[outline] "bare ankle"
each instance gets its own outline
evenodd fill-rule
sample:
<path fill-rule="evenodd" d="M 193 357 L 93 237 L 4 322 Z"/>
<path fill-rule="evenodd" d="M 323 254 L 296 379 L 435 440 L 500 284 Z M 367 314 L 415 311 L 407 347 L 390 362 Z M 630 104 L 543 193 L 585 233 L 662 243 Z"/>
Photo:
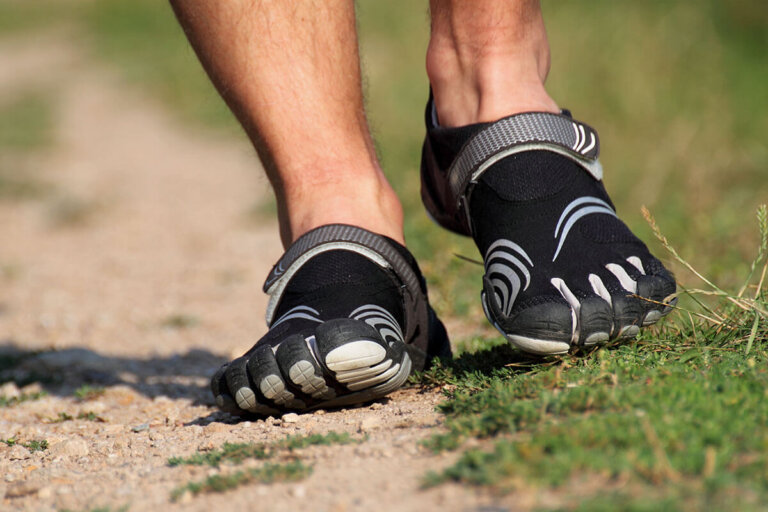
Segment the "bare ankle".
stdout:
<path fill-rule="evenodd" d="M 494 121 L 506 116 L 527 111 L 543 111 L 558 112 L 559 108 L 544 87 L 550 64 L 549 48 L 538 4 L 535 0 L 511 3 L 487 2 L 454 2 L 450 0 L 432 0 L 432 34 L 427 54 L 427 71 L 431 84 L 440 123 L 445 126 L 458 126 L 480 122 Z"/>
<path fill-rule="evenodd" d="M 333 223 L 354 225 L 391 238 L 404 244 L 402 207 L 396 195 L 378 169 L 368 172 L 362 172 L 357 169 L 346 172 L 337 170 L 333 173 L 326 173 L 327 180 L 301 186 L 289 186 L 282 194 L 278 194 L 278 210 L 283 243 L 286 247 L 303 234 L 317 227 Z"/>

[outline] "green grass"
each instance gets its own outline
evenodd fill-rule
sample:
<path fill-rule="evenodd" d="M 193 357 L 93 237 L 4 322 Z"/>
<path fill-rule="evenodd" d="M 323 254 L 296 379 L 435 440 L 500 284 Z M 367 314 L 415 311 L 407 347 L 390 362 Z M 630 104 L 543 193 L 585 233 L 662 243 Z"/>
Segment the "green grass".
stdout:
<path fill-rule="evenodd" d="M 175 313 L 177 314 L 172 314 L 163 319 L 160 324 L 163 327 L 173 329 L 185 329 L 197 326 L 200 322 L 199 317 L 195 315 L 182 313 Z"/>
<path fill-rule="evenodd" d="M 94 400 L 102 396 L 106 392 L 105 388 L 98 386 L 92 386 L 87 384 L 81 386 L 74 391 L 74 396 L 76 400 L 81 402 Z"/>
<path fill-rule="evenodd" d="M 45 147 L 52 142 L 52 136 L 54 109 L 50 93 L 39 91 L 26 91 L 13 96 L 0 104 L 0 199 L 22 199 L 39 196 L 47 188 L 37 180 L 29 165 L 25 165 L 21 156 Z"/>
<path fill-rule="evenodd" d="M 168 465 L 173 467 L 183 465 L 205 465 L 215 467 L 219 467 L 222 462 L 228 462 L 234 464 L 239 464 L 248 459 L 252 459 L 263 460 L 272 457 L 272 453 L 267 446 L 262 444 L 242 443 L 225 443 L 221 449 L 197 453 L 189 457 L 173 457 L 168 460 Z"/>
<path fill-rule="evenodd" d="M 267 460 L 280 455 L 291 455 L 294 451 L 311 446 L 348 444 L 356 441 L 347 433 L 330 432 L 325 434 L 314 434 L 306 436 L 289 436 L 279 441 L 270 444 L 258 443 L 226 443 L 219 449 L 197 453 L 188 457 L 173 457 L 168 460 L 168 466 L 208 466 L 219 468 L 224 464 L 231 466 L 241 465 L 245 460 Z M 219 472 L 199 482 L 191 482 L 174 490 L 171 495 L 173 502 L 187 492 L 196 495 L 201 493 L 222 492 L 254 482 L 270 483 L 280 481 L 293 481 L 303 479 L 311 474 L 313 467 L 305 465 L 301 460 L 296 459 L 286 463 L 274 463 L 268 462 L 259 467 L 231 472 Z"/>
<path fill-rule="evenodd" d="M 704 282 L 706 289 L 687 291 L 696 299 L 715 296 L 718 302 L 701 303 L 688 317 L 681 310 L 673 321 L 645 332 L 633 342 L 537 362 L 524 359 L 504 345 L 443 362 L 412 380 L 419 385 L 444 386 L 448 400 L 438 407 L 447 417 L 445 432 L 434 435 L 425 444 L 434 451 L 457 450 L 469 438 L 489 440 L 484 447 L 465 450 L 456 464 L 428 475 L 424 483 L 429 486 L 451 481 L 489 488 L 501 492 L 543 487 L 567 495 L 576 482 L 601 482 L 593 490 L 565 500 L 573 508 L 583 501 L 585 509 L 633 503 L 631 492 L 599 497 L 602 487 L 618 484 L 653 499 L 654 506 L 673 509 L 686 508 L 731 509 L 735 497 L 739 508 L 754 508 L 768 498 L 768 432 L 764 427 L 768 421 L 768 291 L 765 280 L 768 269 L 768 210 L 764 205 L 757 211 L 760 244 L 742 286 L 735 292 L 727 292 L 688 264 L 660 233 L 650 217 L 651 226 L 666 249 Z M 638 499 L 633 509 L 650 504 Z"/>
<path fill-rule="evenodd" d="M 61 423 L 76 420 L 74 419 L 96 422 L 105 422 L 106 420 L 91 411 L 86 412 L 80 412 L 76 417 L 66 412 L 59 412 L 56 418 L 47 419 L 47 423 Z"/>
<path fill-rule="evenodd" d="M 369 112 L 385 171 L 404 202 L 406 237 L 429 282 L 431 302 L 442 316 L 458 317 L 481 335 L 453 342 L 464 353 L 411 380 L 422 385 L 440 387 L 446 394 L 447 431 L 429 440 L 433 450 L 463 449 L 466 438 L 482 438 L 481 448 L 466 451 L 454 467 L 430 476 L 428 482 L 456 481 L 502 492 L 519 488 L 546 489 L 568 509 L 599 510 L 755 509 L 768 498 L 765 425 L 766 345 L 765 295 L 754 300 L 754 287 L 738 293 L 760 239 L 747 218 L 768 195 L 768 150 L 764 140 L 768 129 L 768 11 L 760 0 L 682 2 L 585 0 L 543 3 L 553 58 L 548 88 L 557 101 L 600 131 L 607 186 L 624 220 L 673 268 L 686 288 L 704 287 L 707 292 L 681 296 L 681 311 L 659 328 L 644 332 L 638 341 L 593 352 L 546 360 L 530 360 L 512 349 L 487 328 L 478 299 L 482 269 L 455 256 L 478 258 L 472 242 L 437 229 L 424 215 L 417 192 L 423 108 L 429 88 L 422 68 L 429 31 L 423 2 L 359 0 L 358 5 Z M 115 68 L 127 81 L 153 94 L 182 118 L 225 133 L 238 133 L 235 123 L 203 73 L 166 3 L 149 0 L 87 2 L 57 15 L 33 13 L 27 2 L 17 0 L 0 4 L 0 30 L 47 25 L 65 19 L 83 29 L 93 54 Z M 680 259 L 667 255 L 640 211 L 647 204 L 669 239 L 675 241 Z M 258 478 L 244 472 L 194 485 L 209 490 Z M 688 261 L 717 287 L 702 283 L 684 264 Z M 12 133 L 22 147 L 34 138 Z M 761 267 L 757 264 L 752 284 L 759 280 Z"/>
<path fill-rule="evenodd" d="M 333 431 L 325 434 L 313 434 L 305 436 L 288 436 L 280 441 L 271 444 L 237 443 L 224 443 L 221 449 L 204 452 L 200 452 L 188 457 L 173 457 L 168 460 L 168 465 L 173 467 L 183 465 L 204 465 L 218 467 L 223 463 L 239 464 L 248 459 L 265 460 L 273 457 L 282 450 L 290 452 L 311 446 L 322 445 L 340 445 L 356 442 L 348 433 L 338 433 Z"/>
<path fill-rule="evenodd" d="M 0 35 L 7 36 L 19 35 L 23 33 L 58 24 L 63 19 L 67 19 L 71 9 L 70 3 L 54 0 L 36 0 L 32 2 L 25 0 L 3 0 L 0 4 Z"/>
<path fill-rule="evenodd" d="M 318 446 L 343 445 L 360 442 L 353 438 L 347 433 L 340 433 L 332 431 L 325 434 L 312 434 L 304 436 L 299 435 L 293 436 L 288 436 L 279 443 L 279 446 L 290 451 L 298 450 L 312 446 Z"/>
<path fill-rule="evenodd" d="M 22 446 L 32 453 L 40 451 L 45 451 L 48 447 L 48 440 L 33 440 L 26 443 L 19 443 L 15 438 L 11 438 L 6 440 L 0 440 L 0 441 L 8 446 L 12 446 L 17 445 Z"/>
<path fill-rule="evenodd" d="M 256 482 L 264 483 L 285 482 L 290 482 L 304 479 L 312 473 L 312 468 L 305 465 L 300 461 L 293 461 L 285 464 L 278 464 L 268 463 L 261 467 L 238 471 L 230 474 L 215 474 L 199 482 L 191 482 L 174 490 L 171 496 L 172 501 L 176 501 L 187 492 L 196 495 L 203 493 L 221 493 L 245 485 Z"/>
<path fill-rule="evenodd" d="M 49 144 L 52 140 L 52 134 L 54 110 L 51 93 L 44 91 L 26 91 L 14 97 L 9 101 L 0 104 L 0 148 L 6 151 L 11 149 L 20 150 L 34 149 Z"/>
<path fill-rule="evenodd" d="M 44 390 L 40 392 L 30 393 L 23 393 L 18 396 L 10 397 L 0 396 L 0 407 L 10 407 L 28 401 L 37 400 L 43 397 L 47 396 L 47 394 Z"/>

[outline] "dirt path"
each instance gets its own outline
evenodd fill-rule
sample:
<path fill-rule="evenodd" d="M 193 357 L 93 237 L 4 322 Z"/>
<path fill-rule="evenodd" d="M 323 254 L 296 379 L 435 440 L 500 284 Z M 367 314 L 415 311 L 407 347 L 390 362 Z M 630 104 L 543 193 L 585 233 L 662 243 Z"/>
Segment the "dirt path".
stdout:
<path fill-rule="evenodd" d="M 14 379 L 42 379 L 47 397 L 0 408 L 0 439 L 24 442 L 47 440 L 49 449 L 37 452 L 0 442 L 0 510 L 81 510 L 128 505 L 129 509 L 250 510 L 473 510 L 494 500 L 452 485 L 423 492 L 419 487 L 423 474 L 451 463 L 452 456 L 433 456 L 417 444 L 442 422 L 434 410 L 439 394 L 404 390 L 377 404 L 346 411 L 327 411 L 283 419 L 238 422 L 214 410 L 207 389 L 208 377 L 220 363 L 244 350 L 264 332 L 262 280 L 281 252 L 275 222 L 249 220 L 247 213 L 268 192 L 251 149 L 244 140 L 222 139 L 181 126 L 157 104 L 123 86 L 116 78 L 85 59 L 67 37 L 0 42 L 0 99 L 22 88 L 42 87 L 55 92 L 56 118 L 55 145 L 33 158 L 37 177 L 51 185 L 53 192 L 35 201 L 0 202 L 0 356 L 24 358 L 12 371 Z M 365 441 L 351 445 L 302 449 L 300 459 L 314 467 L 313 475 L 297 483 L 251 484 L 223 494 L 187 495 L 174 504 L 169 501 L 172 490 L 217 471 L 206 467 L 168 467 L 167 459 L 217 447 L 226 442 L 271 442 L 292 434 L 324 433 L 329 431 L 348 432 Z M 106 389 L 93 399 L 77 401 L 72 392 L 84 383 Z M 0 389 L 0 395 L 14 396 L 18 389 L 12 383 Z"/>

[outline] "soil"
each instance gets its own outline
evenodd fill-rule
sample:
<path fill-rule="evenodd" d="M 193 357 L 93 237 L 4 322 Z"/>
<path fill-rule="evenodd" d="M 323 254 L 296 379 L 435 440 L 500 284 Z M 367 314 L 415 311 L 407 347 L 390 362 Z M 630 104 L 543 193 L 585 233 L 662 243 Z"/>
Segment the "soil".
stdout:
<path fill-rule="evenodd" d="M 258 162 L 245 138 L 226 137 L 189 127 L 167 112 L 164 106 L 122 83 L 113 73 L 88 60 L 69 36 L 53 34 L 0 42 L 0 101 L 28 88 L 50 92 L 56 105 L 54 144 L 24 159 L 50 191 L 34 201 L 0 201 L 0 356 L 22 359 L 4 378 L 37 383 L 20 390 L 13 382 L 0 389 L 5 397 L 45 390 L 46 396 L 0 408 L 0 439 L 27 443 L 46 439 L 49 448 L 37 452 L 0 442 L 0 510 L 90 510 L 97 507 L 137 510 L 231 510 L 503 510 L 525 506 L 521 496 L 499 498 L 456 485 L 421 489 L 424 474 L 448 466 L 457 455 L 433 455 L 418 443 L 441 428 L 443 419 L 434 409 L 442 398 L 440 392 L 404 389 L 381 401 L 356 408 L 253 421 L 238 420 L 216 410 L 207 387 L 208 378 L 220 364 L 242 353 L 265 332 L 262 280 L 282 252 L 274 219 L 253 216 L 254 207 L 270 194 Z M 175 503 L 169 499 L 174 489 L 233 468 L 169 467 L 168 458 L 210 450 L 228 442 L 274 442 L 288 435 L 331 432 L 349 432 L 361 443 L 339 446 L 320 446 L 300 450 L 299 458 L 314 468 L 310 477 L 295 483 L 251 484 L 224 493 L 185 495 Z M 85 384 L 104 391 L 78 398 L 75 391 Z"/>

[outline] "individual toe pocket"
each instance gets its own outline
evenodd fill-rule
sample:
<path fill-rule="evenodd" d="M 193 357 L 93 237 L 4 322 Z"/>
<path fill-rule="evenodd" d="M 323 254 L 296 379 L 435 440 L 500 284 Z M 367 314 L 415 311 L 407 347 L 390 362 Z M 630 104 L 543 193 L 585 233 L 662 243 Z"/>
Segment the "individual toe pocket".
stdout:
<path fill-rule="evenodd" d="M 620 293 L 614 293 L 612 297 L 613 323 L 612 338 L 627 339 L 633 338 L 638 334 L 644 313 L 644 307 L 640 300 L 631 295 Z"/>
<path fill-rule="evenodd" d="M 278 408 L 299 409 L 305 409 L 307 404 L 296 398 L 294 393 L 289 388 L 281 372 L 275 356 L 271 347 L 267 346 L 252 354 L 247 365 L 247 370 L 256 388 L 269 404 Z"/>
<path fill-rule="evenodd" d="M 223 411 L 233 414 L 239 414 L 241 411 L 228 389 L 225 376 L 225 373 L 229 365 L 225 364 L 215 373 L 211 380 L 210 385 L 217 407 Z"/>
<path fill-rule="evenodd" d="M 247 355 L 234 360 L 229 364 L 224 372 L 224 378 L 229 394 L 233 399 L 239 409 L 258 414 L 274 414 L 276 410 L 263 404 L 258 401 L 257 394 L 253 387 L 253 383 L 248 374 L 247 365 L 249 358 Z"/>
<path fill-rule="evenodd" d="M 335 390 L 329 386 L 324 376 L 322 369 L 308 345 L 314 338 L 310 338 L 309 343 L 302 335 L 295 335 L 288 338 L 280 344 L 275 355 L 278 364 L 282 371 L 283 375 L 288 377 L 292 384 L 300 389 L 302 393 L 318 400 L 330 400 L 336 396 Z"/>
<path fill-rule="evenodd" d="M 649 325 L 655 323 L 668 310 L 669 306 L 665 301 L 669 295 L 673 294 L 675 290 L 674 282 L 664 277 L 655 275 L 649 276 L 642 276 L 637 280 L 638 286 L 637 295 L 641 297 L 640 299 L 644 307 L 644 315 L 642 325 Z"/>
<path fill-rule="evenodd" d="M 610 304 L 603 299 L 598 297 L 592 297 L 581 300 L 580 311 L 580 336 L 579 343 L 583 345 L 591 345 L 603 343 L 609 340 L 613 322 L 613 316 Z"/>
<path fill-rule="evenodd" d="M 575 314 L 569 305 L 555 297 L 552 301 L 529 306 L 523 309 L 509 318 L 502 317 L 494 324 L 505 337 L 515 346 L 526 352 L 539 355 L 560 354 L 567 352 L 573 339 L 574 331 Z"/>
<path fill-rule="evenodd" d="M 326 322 L 317 328 L 316 335 L 317 352 L 323 363 L 332 373 L 337 381 L 353 392 L 374 387 L 400 375 L 404 352 L 402 341 L 391 346 L 384 342 L 378 332 L 365 322 L 351 319 L 337 319 Z"/>

